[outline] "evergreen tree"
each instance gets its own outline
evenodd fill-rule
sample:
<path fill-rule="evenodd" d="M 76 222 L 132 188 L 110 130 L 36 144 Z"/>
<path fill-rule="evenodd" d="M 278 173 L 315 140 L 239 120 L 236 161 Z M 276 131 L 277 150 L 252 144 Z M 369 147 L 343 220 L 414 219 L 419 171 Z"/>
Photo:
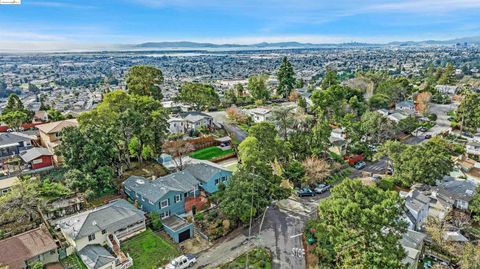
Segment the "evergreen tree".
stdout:
<path fill-rule="evenodd" d="M 277 94 L 283 97 L 283 98 L 287 98 L 290 94 L 290 93 L 295 86 L 295 76 L 293 68 L 291 64 L 285 56 L 277 74 L 278 83 L 279 83 L 277 90 Z"/>

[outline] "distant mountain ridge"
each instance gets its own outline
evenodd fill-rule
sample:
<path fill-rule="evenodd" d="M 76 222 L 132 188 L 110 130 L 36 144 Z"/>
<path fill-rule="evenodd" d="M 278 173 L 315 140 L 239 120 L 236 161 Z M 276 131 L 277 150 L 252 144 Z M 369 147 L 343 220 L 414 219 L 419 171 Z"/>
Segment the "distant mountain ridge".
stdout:
<path fill-rule="evenodd" d="M 225 48 L 253 48 L 251 49 L 260 48 L 310 48 L 333 47 L 357 47 L 380 46 L 390 46 L 439 45 L 452 45 L 458 43 L 480 44 L 480 36 L 474 36 L 472 37 L 468 37 L 445 40 L 406 41 L 395 41 L 383 44 L 375 43 L 363 43 L 359 42 L 339 43 L 306 43 L 291 41 L 293 42 L 266 42 L 251 44 L 235 44 L 231 43 L 221 44 L 184 41 L 149 42 L 133 45 L 128 45 L 128 47 L 135 49 L 188 49 Z"/>

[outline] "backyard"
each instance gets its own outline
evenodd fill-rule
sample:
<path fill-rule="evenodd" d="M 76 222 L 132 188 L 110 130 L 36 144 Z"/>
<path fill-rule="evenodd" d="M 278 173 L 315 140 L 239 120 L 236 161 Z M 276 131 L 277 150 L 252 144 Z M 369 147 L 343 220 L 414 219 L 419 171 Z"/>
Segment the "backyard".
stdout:
<path fill-rule="evenodd" d="M 158 268 L 166 264 L 176 257 L 180 255 L 180 252 L 174 244 L 164 239 L 153 231 L 149 229 L 144 232 L 131 238 L 121 244 L 121 249 L 132 257 L 134 262 L 133 269 L 145 269 Z"/>
<path fill-rule="evenodd" d="M 190 155 L 193 158 L 203 160 L 210 160 L 227 155 L 233 153 L 234 153 L 234 149 L 223 150 L 216 146 L 211 146 L 213 147 L 209 147 L 195 151 Z"/>
<path fill-rule="evenodd" d="M 87 269 L 87 268 L 81 260 L 79 256 L 76 254 L 71 254 L 71 255 L 62 260 L 61 261 L 61 262 L 65 269 Z"/>

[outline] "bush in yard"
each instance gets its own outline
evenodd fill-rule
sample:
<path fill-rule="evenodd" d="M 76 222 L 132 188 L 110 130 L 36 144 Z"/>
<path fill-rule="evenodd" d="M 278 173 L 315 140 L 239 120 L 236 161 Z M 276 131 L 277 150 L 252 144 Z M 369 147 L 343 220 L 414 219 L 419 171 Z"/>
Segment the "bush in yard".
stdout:
<path fill-rule="evenodd" d="M 196 220 L 201 221 L 205 220 L 204 219 L 204 213 L 202 212 L 200 212 L 195 215 Z"/>
<path fill-rule="evenodd" d="M 160 230 L 163 226 L 161 219 L 157 213 L 152 212 L 148 214 L 151 220 L 151 226 L 154 231 L 156 231 Z"/>
<path fill-rule="evenodd" d="M 437 119 L 437 115 L 433 113 L 428 115 L 428 119 L 431 121 L 436 121 Z"/>

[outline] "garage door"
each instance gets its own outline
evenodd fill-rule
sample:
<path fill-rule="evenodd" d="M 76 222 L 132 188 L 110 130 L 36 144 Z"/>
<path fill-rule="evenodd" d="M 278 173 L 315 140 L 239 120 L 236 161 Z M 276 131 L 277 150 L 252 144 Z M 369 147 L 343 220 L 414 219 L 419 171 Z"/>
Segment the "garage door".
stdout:
<path fill-rule="evenodd" d="M 184 241 L 190 238 L 190 230 L 187 230 L 179 234 L 179 243 Z"/>

